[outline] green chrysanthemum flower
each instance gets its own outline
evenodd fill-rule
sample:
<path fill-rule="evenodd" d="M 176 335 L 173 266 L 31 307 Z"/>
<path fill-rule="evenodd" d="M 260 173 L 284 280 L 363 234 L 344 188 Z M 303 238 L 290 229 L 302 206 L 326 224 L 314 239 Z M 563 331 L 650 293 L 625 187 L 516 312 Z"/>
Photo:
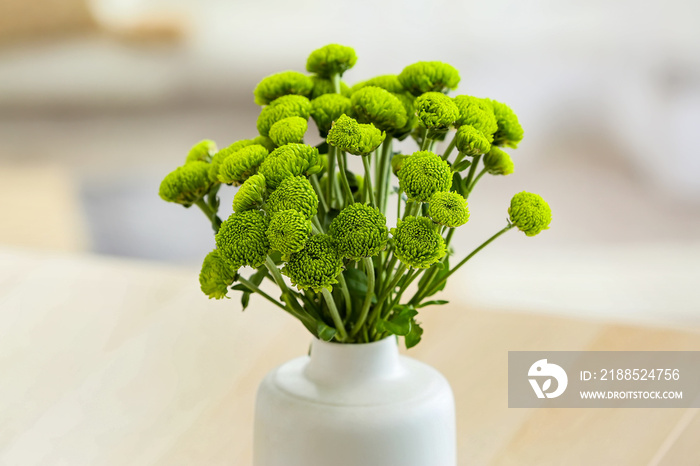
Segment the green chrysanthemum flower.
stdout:
<path fill-rule="evenodd" d="M 344 258 L 359 260 L 364 257 L 374 256 L 384 249 L 388 240 L 388 230 L 385 216 L 376 208 L 360 203 L 353 203 L 343 209 L 331 223 L 329 229 L 329 234 L 336 243 L 339 252 Z"/>
<path fill-rule="evenodd" d="M 308 145 L 292 143 L 279 147 L 267 156 L 259 168 L 259 172 L 264 175 L 269 189 L 276 189 L 284 179 L 291 177 L 303 175 L 307 176 L 318 173 L 323 169 L 322 161 L 317 148 Z"/>
<path fill-rule="evenodd" d="M 498 128 L 492 105 L 488 100 L 466 95 L 461 95 L 453 99 L 458 108 L 460 113 L 459 117 L 455 122 L 455 126 L 470 125 L 482 132 L 485 137 L 492 143 L 494 133 Z"/>
<path fill-rule="evenodd" d="M 295 116 L 308 119 L 311 107 L 310 101 L 305 97 L 297 95 L 287 95 L 278 98 L 269 105 L 263 109 L 258 117 L 256 125 L 259 133 L 263 136 L 269 136 L 269 130 L 275 123 L 285 118 Z"/>
<path fill-rule="evenodd" d="M 266 105 L 283 96 L 292 95 L 309 96 L 313 87 L 313 83 L 310 77 L 295 71 L 285 71 L 264 77 L 254 89 L 255 103 L 259 105 Z"/>
<path fill-rule="evenodd" d="M 307 71 L 315 73 L 322 77 L 328 78 L 336 74 L 342 76 L 344 72 L 353 67 L 358 59 L 355 50 L 350 47 L 337 44 L 330 44 L 313 51 L 308 57 L 306 67 Z"/>
<path fill-rule="evenodd" d="M 454 192 L 437 192 L 430 199 L 428 209 L 428 214 L 434 222 L 451 228 L 455 228 L 465 224 L 469 219 L 469 212 L 466 199 L 458 193 Z"/>
<path fill-rule="evenodd" d="M 407 120 L 405 125 L 394 132 L 394 136 L 400 139 L 402 139 L 409 135 L 417 126 L 419 121 L 415 107 L 415 97 L 407 92 L 399 93 L 392 94 L 403 104 L 407 116 Z"/>
<path fill-rule="evenodd" d="M 278 147 L 289 143 L 301 143 L 308 127 L 306 119 L 294 116 L 282 119 L 273 124 L 269 132 L 269 137 Z"/>
<path fill-rule="evenodd" d="M 269 137 L 262 136 L 258 136 L 253 139 L 252 138 L 252 143 L 255 144 L 261 145 L 270 152 L 274 150 L 277 146 Z"/>
<path fill-rule="evenodd" d="M 314 86 L 309 97 L 311 99 L 315 99 L 323 95 L 331 94 L 335 94 L 335 89 L 332 79 L 324 78 L 317 76 L 312 76 L 311 78 Z M 341 81 L 340 84 L 340 95 L 347 97 L 349 97 L 352 92 L 350 87 L 345 82 Z"/>
<path fill-rule="evenodd" d="M 490 100 L 497 122 L 497 130 L 494 135 L 494 145 L 510 147 L 511 148 L 517 148 L 518 144 L 523 138 L 524 131 L 518 120 L 517 116 L 509 106 L 494 100 Z"/>
<path fill-rule="evenodd" d="M 482 132 L 469 125 L 461 125 L 458 129 L 455 135 L 455 145 L 460 152 L 468 156 L 474 156 L 488 152 L 492 148 L 488 138 L 484 136 Z"/>
<path fill-rule="evenodd" d="M 392 158 L 391 161 L 392 171 L 394 175 L 397 175 L 398 173 L 405 163 L 407 159 L 411 157 L 410 155 L 399 154 L 395 154 Z"/>
<path fill-rule="evenodd" d="M 351 90 L 353 93 L 367 86 L 375 86 L 386 90 L 394 94 L 398 94 L 406 92 L 406 91 L 400 82 L 397 75 L 381 75 L 358 83 L 352 86 Z"/>
<path fill-rule="evenodd" d="M 552 216 L 550 207 L 542 197 L 536 194 L 523 191 L 517 194 L 512 198 L 510 206 L 508 210 L 511 222 L 528 236 L 534 236 L 549 228 Z"/>
<path fill-rule="evenodd" d="M 262 265 L 265 261 L 270 249 L 270 245 L 266 234 L 269 222 L 268 217 L 260 210 L 247 210 L 246 211 L 233 213 L 221 226 L 215 237 L 216 245 L 220 255 L 231 268 L 237 269 L 243 266 L 248 266 L 256 268 Z"/>
<path fill-rule="evenodd" d="M 186 159 L 185 163 L 196 161 L 210 162 L 212 157 L 217 151 L 217 146 L 215 142 L 211 140 L 202 140 L 193 146 L 190 150 Z"/>
<path fill-rule="evenodd" d="M 214 154 L 209 169 L 209 180 L 214 183 L 219 183 L 219 179 L 218 176 L 220 167 L 227 158 L 236 152 L 246 147 L 257 143 L 252 139 L 244 139 L 236 142 L 227 147 L 220 150 Z"/>
<path fill-rule="evenodd" d="M 208 192 L 212 185 L 209 179 L 209 164 L 201 161 L 194 161 L 177 168 L 163 179 L 160 185 L 159 192 L 160 197 L 165 201 L 181 204 L 188 207 L 201 198 Z"/>
<path fill-rule="evenodd" d="M 450 65 L 442 62 L 432 61 L 429 62 L 421 61 L 405 67 L 399 75 L 398 78 L 403 87 L 414 95 L 417 96 L 427 92 L 446 92 L 450 89 L 455 89 L 460 81 L 460 77 L 458 71 Z"/>
<path fill-rule="evenodd" d="M 403 220 L 399 220 L 396 228 L 392 230 L 395 247 L 395 253 L 401 262 L 411 267 L 418 268 L 427 268 L 439 261 L 446 253 L 446 246 L 444 240 L 437 230 L 436 226 L 429 218 L 408 216 Z"/>
<path fill-rule="evenodd" d="M 271 193 L 267 202 L 267 210 L 273 215 L 276 213 L 288 210 L 294 210 L 300 213 L 307 219 L 311 219 L 317 212 L 319 201 L 318 197 L 308 179 L 302 176 L 293 176 L 285 179 L 280 183 L 279 187 Z"/>
<path fill-rule="evenodd" d="M 222 299 L 226 297 L 228 291 L 228 287 L 232 285 L 236 278 L 237 274 L 237 269 L 232 269 L 220 256 L 218 250 L 213 250 L 204 259 L 199 277 L 200 289 L 211 299 Z"/>
<path fill-rule="evenodd" d="M 436 154 L 429 151 L 419 151 L 408 157 L 403 161 L 403 165 L 397 174 L 399 181 L 400 188 L 404 191 L 410 200 L 422 202 L 428 202 L 431 196 L 437 192 L 449 191 L 452 183 L 452 172 L 449 164 Z"/>
<path fill-rule="evenodd" d="M 233 199 L 233 212 L 240 212 L 252 209 L 260 208 L 263 204 L 267 194 L 267 190 L 265 181 L 265 177 L 261 174 L 257 174 L 248 178 L 241 186 L 236 193 Z"/>
<path fill-rule="evenodd" d="M 350 99 L 342 95 L 329 93 L 321 96 L 311 101 L 311 116 L 314 120 L 322 137 L 326 137 L 334 121 L 341 117 L 341 115 L 351 112 L 351 103 Z"/>
<path fill-rule="evenodd" d="M 486 153 L 483 159 L 485 168 L 486 168 L 487 172 L 493 175 L 508 175 L 514 173 L 514 165 L 509 155 L 497 147 L 493 146 L 488 153 Z"/>
<path fill-rule="evenodd" d="M 251 176 L 257 172 L 258 168 L 268 154 L 268 151 L 261 145 L 254 144 L 245 147 L 231 154 L 221 163 L 218 173 L 218 180 L 222 183 L 231 183 L 235 185 L 240 185 Z"/>
<path fill-rule="evenodd" d="M 329 132 L 327 138 L 328 144 L 355 155 L 365 155 L 370 153 L 376 149 L 385 139 L 385 133 L 375 127 L 371 124 L 361 124 L 346 115 L 342 115 L 335 122 Z"/>
<path fill-rule="evenodd" d="M 282 271 L 282 273 L 289 277 L 293 285 L 301 290 L 308 289 L 319 292 L 324 288 L 332 291 L 332 285 L 338 283 L 337 276 L 342 272 L 342 259 L 330 236 L 323 234 L 311 236 L 301 251 L 290 255 L 289 259 Z"/>
<path fill-rule="evenodd" d="M 426 128 L 433 129 L 440 129 L 445 130 L 449 128 L 460 115 L 459 110 L 451 98 L 439 92 L 428 92 L 418 97 L 415 102 L 416 111 L 419 119 Z"/>
<path fill-rule="evenodd" d="M 311 232 L 311 222 L 306 219 L 303 214 L 294 210 L 287 210 L 276 213 L 272 217 L 267 232 L 268 239 L 272 248 L 280 252 L 286 257 L 303 249 L 308 239 Z"/>
<path fill-rule="evenodd" d="M 354 115 L 360 123 L 372 123 L 378 128 L 383 131 L 390 132 L 403 128 L 406 124 L 408 119 L 405 108 L 401 101 L 395 96 L 386 90 L 373 86 L 367 86 L 352 94 L 351 101 Z"/>

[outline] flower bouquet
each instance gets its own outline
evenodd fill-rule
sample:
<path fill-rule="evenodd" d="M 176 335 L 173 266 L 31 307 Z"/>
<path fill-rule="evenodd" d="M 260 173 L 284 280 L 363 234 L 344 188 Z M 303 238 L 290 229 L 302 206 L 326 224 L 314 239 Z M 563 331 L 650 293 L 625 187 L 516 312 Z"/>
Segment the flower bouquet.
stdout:
<path fill-rule="evenodd" d="M 414 347 L 422 338 L 419 310 L 447 303 L 434 297 L 445 287 L 447 280 L 479 251 L 509 230 L 518 229 L 531 237 L 548 228 L 552 211 L 540 195 L 524 192 L 513 195 L 505 225 L 462 259 L 454 259 L 451 248 L 455 230 L 469 222 L 468 197 L 485 174 L 497 176 L 513 174 L 514 164 L 504 148 L 516 149 L 524 132 L 512 108 L 498 101 L 466 95 L 447 96 L 461 81 L 457 69 L 443 62 L 418 62 L 404 68 L 398 75 L 377 76 L 349 87 L 341 78 L 357 61 L 354 49 L 332 43 L 310 53 L 305 68 L 311 75 L 289 70 L 263 78 L 253 92 L 256 103 L 262 106 L 257 122 L 258 135 L 218 149 L 212 140 L 199 141 L 190 151 L 184 163 L 164 178 L 159 195 L 167 201 L 201 209 L 215 232 L 216 248 L 204 258 L 199 280 L 203 293 L 218 300 L 238 291 L 244 310 L 255 293 L 301 322 L 315 338 L 312 359 L 280 372 L 260 388 L 256 430 L 256 464 L 328 464 L 322 451 L 354 445 L 363 457 L 333 464 L 453 464 L 454 432 L 440 426 L 454 424 L 450 387 L 438 376 L 419 365 L 404 373 L 404 387 L 442 386 L 441 404 L 427 410 L 435 414 L 426 419 L 408 410 L 396 416 L 396 427 L 373 432 L 373 413 L 347 419 L 343 432 L 336 429 L 345 412 L 329 411 L 327 406 L 345 403 L 360 412 L 369 392 L 380 392 L 398 359 L 386 356 L 386 366 L 364 384 L 374 360 L 382 360 L 388 336 L 404 337 L 405 347 Z M 400 450 L 366 446 L 384 437 L 384 445 L 393 445 L 402 428 L 411 425 L 420 431 L 440 432 L 444 445 L 428 434 L 425 447 L 413 435 Z M 230 215 L 222 221 L 218 191 L 225 186 L 237 187 Z M 297 408 L 281 392 L 292 392 L 315 403 L 319 411 L 309 419 L 309 405 Z M 377 347 L 373 355 L 357 349 L 354 362 L 339 347 Z M 415 140 L 413 153 L 396 152 L 395 141 Z M 314 146 L 304 142 L 317 137 L 307 134 L 312 120 L 322 141 Z M 298 388 L 300 379 L 323 385 L 325 391 Z M 389 404 L 414 392 L 391 389 Z M 272 281 L 280 294 L 263 291 L 263 281 Z M 315 436 L 300 436 L 305 422 L 314 427 Z M 285 416 L 296 418 L 294 427 L 286 427 Z M 328 403 L 317 398 L 334 394 Z M 363 385 L 364 389 L 353 392 L 350 387 Z M 285 446 L 273 438 L 287 438 Z M 440 461 L 437 450 L 447 451 Z M 385 453 L 397 462 L 386 462 Z M 358 429 L 348 431 L 354 421 Z"/>

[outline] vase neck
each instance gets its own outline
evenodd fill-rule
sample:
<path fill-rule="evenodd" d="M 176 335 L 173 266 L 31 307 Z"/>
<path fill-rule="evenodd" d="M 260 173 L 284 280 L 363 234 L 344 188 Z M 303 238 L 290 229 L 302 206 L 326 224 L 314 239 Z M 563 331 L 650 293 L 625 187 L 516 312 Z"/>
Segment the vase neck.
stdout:
<path fill-rule="evenodd" d="M 327 384 L 357 382 L 365 381 L 369 379 L 392 378 L 402 373 L 397 342 L 395 337 L 389 337 L 376 342 L 361 344 L 348 344 L 330 343 L 315 339 L 312 343 L 310 359 L 305 371 L 307 377 L 317 383 Z"/>

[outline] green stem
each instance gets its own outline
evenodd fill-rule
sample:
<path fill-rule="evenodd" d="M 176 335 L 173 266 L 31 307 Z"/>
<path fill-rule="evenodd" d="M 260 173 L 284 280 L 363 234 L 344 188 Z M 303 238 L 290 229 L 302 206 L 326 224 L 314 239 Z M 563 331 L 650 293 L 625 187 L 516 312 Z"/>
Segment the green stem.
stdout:
<path fill-rule="evenodd" d="M 334 91 L 334 93 L 339 94 L 341 93 L 340 78 L 341 78 L 340 74 L 337 73 L 333 73 L 335 74 L 331 75 L 331 79 L 333 83 Z"/>
<path fill-rule="evenodd" d="M 345 314 L 347 320 L 350 317 L 352 312 L 352 304 L 348 286 L 342 272 L 337 277 L 339 286 L 345 302 L 346 311 Z"/>
<path fill-rule="evenodd" d="M 313 216 L 311 220 L 312 224 L 312 226 L 316 229 L 318 234 L 320 234 L 324 233 L 324 230 L 317 216 Z"/>
<path fill-rule="evenodd" d="M 315 332 L 316 325 L 316 321 L 304 311 L 289 290 L 278 268 L 270 256 L 267 256 L 265 264 L 273 279 L 282 292 L 282 298 L 288 306 L 288 312 L 298 318 L 310 331 Z"/>
<path fill-rule="evenodd" d="M 419 212 L 421 203 L 416 201 L 408 201 L 406 209 L 404 213 L 404 219 L 409 216 L 416 216 Z"/>
<path fill-rule="evenodd" d="M 377 302 L 377 306 L 373 312 L 373 314 L 382 308 L 385 300 L 387 299 L 390 293 L 394 290 L 398 283 L 401 279 L 408 268 L 404 263 L 401 263 L 394 276 L 391 280 L 388 286 L 386 286 L 379 297 Z"/>
<path fill-rule="evenodd" d="M 456 143 L 456 132 L 446 149 L 445 152 L 442 157 L 443 160 L 447 160 L 455 147 Z"/>
<path fill-rule="evenodd" d="M 339 167 L 341 182 L 346 198 L 343 206 L 351 205 L 354 201 L 353 194 L 348 182 L 345 163 L 341 152 L 339 150 L 336 155 L 337 155 L 338 167 Z"/>
<path fill-rule="evenodd" d="M 326 192 L 326 206 L 333 206 L 333 195 L 335 188 L 336 178 L 335 174 L 336 156 L 335 157 L 336 148 L 329 145 L 327 157 L 328 161 L 327 179 Z"/>
<path fill-rule="evenodd" d="M 470 194 L 477 183 L 481 177 L 485 174 L 487 170 L 485 166 L 479 173 L 477 176 L 467 188 L 467 193 Z"/>
<path fill-rule="evenodd" d="M 376 206 L 374 191 L 374 187 L 372 183 L 371 170 L 369 165 L 369 161 L 367 156 L 361 156 L 365 172 L 365 178 L 364 182 L 366 189 L 369 194 L 369 198 L 371 206 Z"/>
<path fill-rule="evenodd" d="M 409 302 L 409 303 L 414 305 L 418 303 L 427 296 L 426 295 L 425 292 L 431 288 L 432 281 L 434 280 L 440 269 L 440 266 L 437 264 L 430 268 L 428 277 L 426 280 L 422 289 L 417 290 L 416 292 Z M 457 228 L 450 228 L 447 234 L 445 241 L 446 248 L 449 252 L 449 247 L 452 239 Z M 447 253 L 441 262 L 444 264 L 448 257 Z"/>
<path fill-rule="evenodd" d="M 402 195 L 402 191 L 399 187 L 398 193 L 397 210 L 397 218 L 401 218 L 401 213 Z"/>
<path fill-rule="evenodd" d="M 324 213 L 329 212 L 329 209 L 324 198 L 323 193 L 316 174 L 310 176 L 311 183 L 318 198 L 322 209 Z"/>
<path fill-rule="evenodd" d="M 388 195 L 388 188 L 390 180 L 390 169 L 389 169 L 391 162 L 390 157 L 393 139 L 391 136 L 387 136 L 382 144 L 380 157 L 377 160 L 378 181 L 377 186 L 377 205 L 381 212 L 385 214 Z"/>
<path fill-rule="evenodd" d="M 454 273 L 476 254 L 493 241 L 500 236 L 515 226 L 509 223 L 509 224 L 480 245 L 461 261 L 455 266 L 446 274 L 439 279 L 429 290 L 425 295 L 430 295 L 434 293 L 440 285 L 444 282 Z"/>
<path fill-rule="evenodd" d="M 430 145 L 430 144 L 432 140 L 429 136 L 429 131 L 426 131 L 425 136 L 423 139 L 420 151 L 425 151 L 429 149 Z"/>
<path fill-rule="evenodd" d="M 469 170 L 468 175 L 464 183 L 464 186 L 468 188 L 469 187 L 471 183 L 482 155 L 478 155 L 473 158 L 472 163 Z M 467 191 L 465 198 L 468 198 L 469 194 L 470 194 L 468 190 Z"/>
<path fill-rule="evenodd" d="M 347 338 L 347 333 L 345 329 L 341 318 L 332 296 L 330 292 L 326 288 L 322 288 L 322 293 L 326 301 L 328 308 L 337 330 L 340 335 L 339 341 L 345 341 Z"/>
<path fill-rule="evenodd" d="M 384 313 L 386 316 L 390 312 L 397 303 L 400 303 L 400 300 L 403 294 L 411 283 L 418 277 L 423 270 L 421 269 L 417 269 L 409 273 L 409 275 L 404 282 L 394 298 L 391 301 Z"/>
<path fill-rule="evenodd" d="M 359 317 L 356 323 L 353 327 L 350 336 L 354 337 L 363 326 L 368 316 L 372 298 L 374 295 L 375 280 L 374 265 L 371 258 L 365 256 L 362 260 L 368 280 L 367 285 L 367 290 Z"/>
<path fill-rule="evenodd" d="M 253 292 L 257 293 L 272 303 L 284 310 L 287 311 L 287 308 L 281 303 L 263 291 L 257 286 L 248 280 L 242 277 L 238 277 L 238 281 L 247 287 Z"/>
<path fill-rule="evenodd" d="M 194 203 L 199 207 L 209 220 L 215 233 L 217 233 L 222 223 L 222 221 L 218 216 L 214 210 L 205 202 L 203 198 L 201 198 Z"/>

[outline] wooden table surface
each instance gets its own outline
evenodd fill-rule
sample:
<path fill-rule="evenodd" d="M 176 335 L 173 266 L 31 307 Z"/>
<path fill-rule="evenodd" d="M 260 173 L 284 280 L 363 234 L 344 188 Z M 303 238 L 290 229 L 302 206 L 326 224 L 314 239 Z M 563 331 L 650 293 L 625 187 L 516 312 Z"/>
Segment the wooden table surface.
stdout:
<path fill-rule="evenodd" d="M 236 298 L 226 302 L 208 301 L 198 289 L 197 270 L 115 259 L 34 252 L 0 248 L 0 466 L 101 465 L 250 465 L 254 393 L 260 379 L 273 367 L 306 352 L 310 340 L 302 326 L 255 296 L 250 309 L 241 314 Z M 440 369 L 452 383 L 457 402 L 460 464 L 493 465 L 700 465 L 700 417 L 694 409 L 507 409 L 507 351 L 515 350 L 700 350 L 700 333 L 571 320 L 564 318 L 472 309 L 455 299 L 452 304 L 423 312 L 424 341 L 408 354 Z M 457 290 L 458 275 L 450 286 Z"/>

